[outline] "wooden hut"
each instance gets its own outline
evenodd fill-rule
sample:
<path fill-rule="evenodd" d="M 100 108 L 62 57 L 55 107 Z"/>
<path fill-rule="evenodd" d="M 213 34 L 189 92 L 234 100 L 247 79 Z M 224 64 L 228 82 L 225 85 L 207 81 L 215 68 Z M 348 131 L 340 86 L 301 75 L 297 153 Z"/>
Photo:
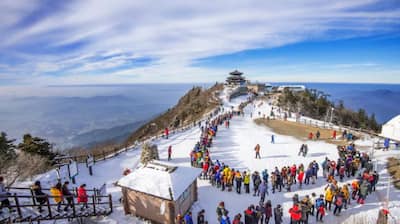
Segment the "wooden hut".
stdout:
<path fill-rule="evenodd" d="M 123 205 L 125 213 L 144 218 L 150 220 L 154 223 L 161 223 L 174 224 L 176 215 L 186 213 L 197 199 L 197 178 L 200 174 L 201 170 L 196 168 L 177 166 L 173 164 L 154 160 L 143 166 L 126 176 L 120 179 L 117 184 L 122 188 L 123 201 Z"/>

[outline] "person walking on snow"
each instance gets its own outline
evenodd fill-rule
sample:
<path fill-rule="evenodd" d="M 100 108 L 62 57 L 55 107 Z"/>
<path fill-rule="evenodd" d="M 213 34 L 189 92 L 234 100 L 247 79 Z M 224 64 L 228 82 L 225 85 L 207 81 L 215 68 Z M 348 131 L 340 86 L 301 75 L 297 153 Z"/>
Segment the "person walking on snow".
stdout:
<path fill-rule="evenodd" d="M 314 135 L 313 134 L 311 131 L 308 136 L 309 141 L 310 140 L 313 140 Z"/>
<path fill-rule="evenodd" d="M 57 205 L 57 212 L 60 212 L 61 210 L 61 203 L 63 202 L 62 187 L 61 183 L 57 183 L 55 186 L 50 189 L 51 197 L 52 195 L 55 202 Z"/>
<path fill-rule="evenodd" d="M 68 207 L 73 208 L 73 195 L 70 191 L 68 187 L 69 183 L 67 180 L 66 183 L 65 181 L 62 187 L 62 194 L 67 201 L 67 205 L 65 206 L 64 211 L 68 211 Z"/>
<path fill-rule="evenodd" d="M 164 131 L 164 133 L 167 140 L 169 136 L 169 130 L 167 126 Z"/>
<path fill-rule="evenodd" d="M 244 171 L 243 176 L 243 181 L 245 189 L 245 193 L 248 193 L 249 195 L 250 191 L 250 171 L 248 172 Z"/>
<path fill-rule="evenodd" d="M 282 208 L 280 204 L 278 204 L 277 207 L 274 208 L 274 214 L 275 224 L 280 224 L 283 222 L 282 215 L 283 217 L 283 212 Z"/>
<path fill-rule="evenodd" d="M 216 210 L 218 222 L 221 222 L 222 217 L 225 213 L 226 214 L 227 211 L 224 206 L 224 202 L 222 201 L 221 201 L 218 206 Z"/>
<path fill-rule="evenodd" d="M 265 205 L 264 207 L 265 211 L 264 210 L 265 218 L 265 224 L 269 224 L 269 221 L 272 216 L 272 205 L 270 200 L 268 200 Z"/>
<path fill-rule="evenodd" d="M 298 205 L 299 204 L 294 204 L 292 208 L 289 209 L 289 213 L 291 218 L 291 224 L 299 224 L 302 216 L 301 211 Z"/>
<path fill-rule="evenodd" d="M 274 144 L 275 142 L 275 137 L 272 133 L 271 138 L 271 143 Z"/>
<path fill-rule="evenodd" d="M 192 217 L 192 212 L 188 212 L 185 216 L 184 218 L 185 222 L 185 224 L 194 224 Z"/>
<path fill-rule="evenodd" d="M 267 185 L 265 181 L 263 181 L 260 185 L 258 189 L 258 191 L 260 195 L 260 203 L 264 203 L 266 192 L 267 194 Z"/>
<path fill-rule="evenodd" d="M 320 136 L 321 135 L 319 130 L 317 130 L 316 135 L 316 139 L 319 140 Z"/>
<path fill-rule="evenodd" d="M 323 216 L 325 215 L 325 211 L 324 196 L 323 197 L 322 193 L 318 199 L 316 199 L 315 204 L 316 212 L 317 210 L 316 217 L 316 221 L 319 222 L 317 221 L 323 222 Z"/>
<path fill-rule="evenodd" d="M 203 209 L 198 213 L 197 220 L 197 224 L 205 224 L 205 210 Z"/>
<path fill-rule="evenodd" d="M 261 159 L 260 154 L 260 146 L 258 143 L 255 147 L 256 157 L 255 155 L 256 160 L 257 158 Z"/>
<path fill-rule="evenodd" d="M 86 184 L 82 184 L 78 189 L 78 204 L 82 204 L 81 210 L 85 209 L 84 208 L 84 207 L 88 208 L 88 197 L 86 189 L 85 190 Z"/>
<path fill-rule="evenodd" d="M 235 178 L 236 182 L 236 192 L 239 194 L 241 194 L 241 188 L 243 179 L 240 172 L 238 171 L 237 170 Z"/>
<path fill-rule="evenodd" d="M 172 160 L 171 159 L 172 151 L 172 147 L 171 144 L 168 148 L 168 161 Z"/>

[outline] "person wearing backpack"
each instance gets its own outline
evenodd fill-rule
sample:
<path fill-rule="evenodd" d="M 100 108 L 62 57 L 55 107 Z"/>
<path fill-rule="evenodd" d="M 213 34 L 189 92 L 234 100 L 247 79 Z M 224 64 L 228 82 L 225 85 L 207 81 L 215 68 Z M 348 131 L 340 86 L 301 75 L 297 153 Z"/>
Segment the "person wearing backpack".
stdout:
<path fill-rule="evenodd" d="M 316 216 L 316 220 L 318 223 L 318 221 L 322 222 L 323 220 L 323 216 L 325 215 L 325 211 L 324 196 L 321 194 L 319 198 L 315 200 L 315 206 L 317 211 Z"/>
<path fill-rule="evenodd" d="M 335 200 L 334 205 L 335 203 L 335 208 L 333 214 L 336 215 L 340 215 L 340 214 L 343 204 L 344 197 L 343 196 L 343 191 L 342 193 L 340 188 L 340 192 L 335 196 Z"/>

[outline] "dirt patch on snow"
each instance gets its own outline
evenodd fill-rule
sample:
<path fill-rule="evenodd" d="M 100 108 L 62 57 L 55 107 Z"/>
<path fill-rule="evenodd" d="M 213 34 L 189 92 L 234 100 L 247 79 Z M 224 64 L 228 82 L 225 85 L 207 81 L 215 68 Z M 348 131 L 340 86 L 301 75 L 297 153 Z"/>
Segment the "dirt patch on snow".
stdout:
<path fill-rule="evenodd" d="M 254 121 L 259 125 L 264 125 L 272 129 L 276 133 L 284 135 L 292 136 L 298 139 L 303 140 L 308 140 L 308 136 L 311 131 L 315 138 L 315 133 L 319 130 L 321 135 L 319 140 L 324 141 L 328 143 L 337 145 L 341 146 L 349 143 L 346 141 L 340 140 L 336 140 L 332 139 L 333 129 L 326 129 L 318 128 L 298 123 L 294 122 L 279 120 L 270 120 L 259 118 Z M 337 132 L 338 137 L 341 133 Z"/>

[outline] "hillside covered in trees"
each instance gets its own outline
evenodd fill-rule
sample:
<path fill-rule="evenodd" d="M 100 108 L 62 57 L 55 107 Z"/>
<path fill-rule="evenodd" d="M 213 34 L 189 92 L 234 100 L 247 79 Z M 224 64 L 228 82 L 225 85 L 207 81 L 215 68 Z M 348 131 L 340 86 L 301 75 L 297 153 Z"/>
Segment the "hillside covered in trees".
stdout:
<path fill-rule="evenodd" d="M 278 106 L 286 109 L 291 112 L 299 112 L 304 115 L 316 119 L 330 121 L 330 117 L 333 110 L 332 121 L 334 124 L 348 126 L 355 128 L 360 128 L 376 132 L 380 132 L 381 126 L 377 122 L 374 114 L 369 115 L 365 110 L 360 108 L 357 112 L 346 108 L 345 107 L 343 102 L 335 103 L 329 100 L 327 95 L 322 92 L 308 89 L 302 92 L 293 92 L 285 89 L 278 99 Z"/>
<path fill-rule="evenodd" d="M 53 151 L 53 146 L 44 139 L 26 134 L 23 137 L 22 142 L 16 145 L 14 139 L 9 139 L 6 133 L 1 132 L 0 137 L 0 176 L 2 175 L 7 176 L 8 184 L 12 184 L 17 178 L 24 179 L 45 171 L 51 167 L 52 161 L 57 154 L 57 153 Z"/>

